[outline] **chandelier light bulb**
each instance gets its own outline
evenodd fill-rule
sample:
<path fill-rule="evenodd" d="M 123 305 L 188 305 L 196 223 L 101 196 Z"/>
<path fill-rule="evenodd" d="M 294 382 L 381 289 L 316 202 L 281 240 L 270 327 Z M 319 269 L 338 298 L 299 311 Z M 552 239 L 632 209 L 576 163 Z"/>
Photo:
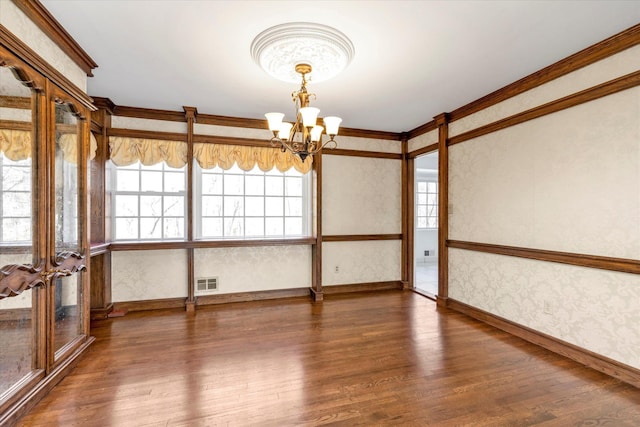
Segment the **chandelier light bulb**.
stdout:
<path fill-rule="evenodd" d="M 283 118 L 284 118 L 284 114 L 282 113 L 272 112 L 270 113 L 266 113 L 265 116 L 267 118 L 268 122 L 269 130 L 273 132 L 276 132 L 280 130 Z"/>
<path fill-rule="evenodd" d="M 339 127 L 342 120 L 340 117 L 333 116 L 329 116 L 324 118 L 324 123 L 326 127 L 326 133 L 331 136 L 334 136 L 338 134 Z"/>
<path fill-rule="evenodd" d="M 312 142 L 316 142 L 320 141 L 322 133 L 324 129 L 323 126 L 315 125 L 311 130 L 311 140 Z"/>
<path fill-rule="evenodd" d="M 316 124 L 318 115 L 320 111 L 318 108 L 312 107 L 305 107 L 300 109 L 299 111 L 302 116 L 303 126 L 307 128 L 313 128 Z"/>
<path fill-rule="evenodd" d="M 288 141 L 290 137 L 291 131 L 293 126 L 291 123 L 287 122 L 283 122 L 280 124 L 279 133 L 279 138 L 285 141 Z"/>

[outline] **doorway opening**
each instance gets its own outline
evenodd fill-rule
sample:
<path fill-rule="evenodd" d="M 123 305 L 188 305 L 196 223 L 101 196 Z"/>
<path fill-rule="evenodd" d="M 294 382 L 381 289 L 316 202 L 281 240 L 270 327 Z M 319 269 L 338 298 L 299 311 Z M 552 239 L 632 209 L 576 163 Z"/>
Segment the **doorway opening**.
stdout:
<path fill-rule="evenodd" d="M 414 258 L 414 286 L 415 290 L 429 297 L 436 298 L 438 291 L 438 200 L 439 196 L 438 175 L 438 151 L 419 156 L 415 160 L 414 181 Z"/>

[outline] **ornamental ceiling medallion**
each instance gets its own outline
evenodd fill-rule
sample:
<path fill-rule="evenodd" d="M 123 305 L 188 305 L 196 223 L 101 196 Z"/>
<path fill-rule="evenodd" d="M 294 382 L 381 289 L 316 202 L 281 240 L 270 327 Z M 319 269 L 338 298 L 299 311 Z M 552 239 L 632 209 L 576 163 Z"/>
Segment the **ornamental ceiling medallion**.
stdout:
<path fill-rule="evenodd" d="M 311 80 L 316 83 L 330 79 L 346 68 L 355 54 L 353 43 L 341 32 L 328 26 L 312 23 L 298 22 L 278 25 L 265 30 L 256 37 L 251 46 L 251 54 L 254 60 L 263 70 L 276 79 L 292 83 L 299 83 L 301 77 L 296 71 L 296 64 L 308 64 L 312 66 Z"/>

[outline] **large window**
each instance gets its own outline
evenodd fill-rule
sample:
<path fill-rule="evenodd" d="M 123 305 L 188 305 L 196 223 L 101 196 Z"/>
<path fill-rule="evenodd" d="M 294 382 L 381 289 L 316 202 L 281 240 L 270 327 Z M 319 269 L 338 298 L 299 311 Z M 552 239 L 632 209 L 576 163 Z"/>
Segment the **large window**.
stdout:
<path fill-rule="evenodd" d="M 417 198 L 416 207 L 416 224 L 418 229 L 429 229 L 438 227 L 438 187 L 437 182 L 433 181 L 418 181 L 416 194 Z"/>
<path fill-rule="evenodd" d="M 0 153 L 0 213 L 2 221 L 0 231 L 0 242 L 7 243 L 13 243 L 30 242 L 32 238 L 31 228 L 32 220 L 31 195 L 31 159 L 16 161 L 12 161 Z"/>
<path fill-rule="evenodd" d="M 245 239 L 306 237 L 310 235 L 310 174 L 302 174 L 293 169 L 283 173 L 275 169 L 264 173 L 258 167 L 246 172 L 234 165 L 229 171 L 220 168 L 202 169 L 196 165 L 194 169 L 193 198 L 194 219 L 193 217 L 194 237 L 198 239 Z M 138 162 L 130 166 L 114 166 L 112 170 L 112 185 L 113 191 L 112 212 L 114 240 L 139 240 L 186 239 L 186 167 L 178 169 L 168 167 L 164 162 L 151 166 L 143 166 Z"/>
<path fill-rule="evenodd" d="M 292 169 L 283 173 L 276 169 L 266 172 L 261 171 L 257 166 L 250 171 L 246 172 L 235 166 L 227 171 L 217 167 L 212 169 L 201 169 L 196 166 L 195 173 L 194 229 L 197 238 L 207 239 L 282 238 L 308 236 L 310 231 L 309 220 L 309 203 L 310 183 L 309 174 L 302 174 Z"/>
<path fill-rule="evenodd" d="M 186 191 L 186 176 L 185 167 L 178 169 L 172 168 L 162 162 L 152 166 L 145 166 L 137 162 L 133 165 L 113 167 L 112 176 L 112 187 L 114 191 L 113 210 L 112 215 L 114 240 L 184 239 L 186 235 L 185 227 L 186 207 L 185 199 Z"/>

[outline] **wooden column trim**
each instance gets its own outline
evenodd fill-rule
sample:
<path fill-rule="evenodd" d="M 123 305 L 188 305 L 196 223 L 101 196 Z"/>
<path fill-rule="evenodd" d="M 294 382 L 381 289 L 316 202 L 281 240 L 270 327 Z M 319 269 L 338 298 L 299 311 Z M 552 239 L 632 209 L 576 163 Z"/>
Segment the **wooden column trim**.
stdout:
<path fill-rule="evenodd" d="M 322 153 L 320 152 L 314 156 L 313 169 L 315 176 L 315 206 L 316 226 L 315 235 L 316 241 L 312 248 L 312 286 L 310 290 L 310 296 L 314 302 L 323 301 L 322 270 L 322 244 L 323 240 L 322 229 L 322 198 L 323 194 L 322 187 Z"/>
<path fill-rule="evenodd" d="M 408 150 L 408 134 L 403 134 L 401 143 L 402 147 L 401 182 L 401 223 L 402 235 L 401 258 L 401 279 L 403 288 L 408 289 L 413 286 L 410 274 L 410 266 L 409 260 L 413 258 L 412 250 L 409 243 L 413 238 L 413 234 L 409 228 L 409 221 L 411 216 L 411 208 L 409 204 L 409 190 L 410 186 L 408 169 L 410 161 L 407 156 Z"/>
<path fill-rule="evenodd" d="M 185 117 L 187 122 L 187 186 L 186 190 L 187 206 L 187 241 L 191 242 L 194 240 L 193 223 L 193 169 L 194 165 L 193 158 L 193 150 L 194 124 L 197 118 L 197 108 L 184 106 Z M 185 302 L 185 307 L 187 312 L 194 312 L 196 303 L 195 293 L 194 248 L 187 248 L 188 296 Z"/>
<path fill-rule="evenodd" d="M 111 274 L 111 252 L 109 246 L 111 240 L 110 225 L 106 223 L 109 216 L 111 203 L 110 197 L 109 184 L 106 180 L 106 163 L 109 157 L 108 131 L 111 126 L 111 119 L 114 104 L 107 98 L 93 98 L 94 106 L 99 109 L 91 113 L 92 130 L 94 123 L 97 127 L 96 137 L 98 146 L 94 162 L 97 169 L 97 176 L 92 175 L 90 193 L 94 194 L 91 200 L 98 205 L 91 207 L 91 215 L 93 224 L 99 226 L 99 231 L 91 230 L 90 250 L 92 270 L 90 274 L 91 319 L 105 319 L 113 312 Z"/>
<path fill-rule="evenodd" d="M 438 264 L 438 289 L 437 302 L 438 306 L 446 306 L 446 302 L 448 298 L 448 254 L 446 242 L 448 238 L 448 131 L 448 127 L 449 117 L 447 113 L 443 113 L 434 118 L 438 126 L 439 146 L 438 187 L 439 191 L 438 198 L 438 245 L 439 249 Z"/>

